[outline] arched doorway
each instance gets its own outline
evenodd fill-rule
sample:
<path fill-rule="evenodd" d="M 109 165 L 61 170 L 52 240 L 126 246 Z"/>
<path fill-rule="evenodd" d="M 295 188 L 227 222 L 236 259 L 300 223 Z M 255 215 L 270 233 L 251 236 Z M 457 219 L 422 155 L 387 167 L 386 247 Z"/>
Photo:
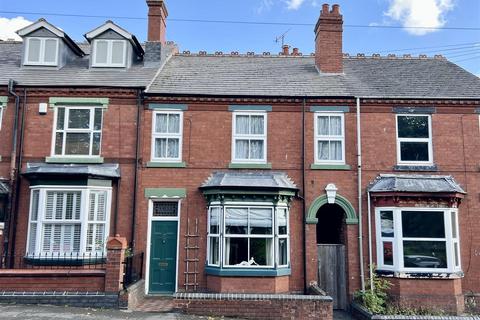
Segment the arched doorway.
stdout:
<path fill-rule="evenodd" d="M 346 309 L 347 304 L 346 257 L 346 214 L 344 210 L 340 205 L 326 203 L 319 208 L 316 215 L 317 220 L 316 229 L 319 268 L 318 273 L 318 285 L 324 290 L 333 298 L 333 309 Z"/>

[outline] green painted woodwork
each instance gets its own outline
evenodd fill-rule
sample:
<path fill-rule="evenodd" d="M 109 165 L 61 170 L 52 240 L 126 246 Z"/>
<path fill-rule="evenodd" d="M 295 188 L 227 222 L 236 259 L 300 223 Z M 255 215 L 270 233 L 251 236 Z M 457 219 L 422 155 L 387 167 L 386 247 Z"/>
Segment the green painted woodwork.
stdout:
<path fill-rule="evenodd" d="M 184 162 L 148 162 L 146 165 L 147 168 L 186 168 L 186 163 Z"/>
<path fill-rule="evenodd" d="M 0 106 L 6 106 L 6 105 L 8 102 L 8 97 L 6 96 L 0 96 Z"/>
<path fill-rule="evenodd" d="M 109 102 L 109 98 L 96 98 L 76 97 L 50 97 L 49 102 L 50 105 L 101 105 L 106 108 L 107 107 L 108 107 Z"/>
<path fill-rule="evenodd" d="M 164 109 L 171 110 L 180 110 L 184 111 L 188 110 L 188 105 L 184 104 L 163 104 L 151 103 L 148 105 L 148 109 L 153 110 L 166 110 Z"/>
<path fill-rule="evenodd" d="M 264 111 L 271 112 L 272 110 L 272 106 L 268 105 L 230 105 L 228 108 L 229 111 Z"/>
<path fill-rule="evenodd" d="M 310 108 L 310 112 L 345 112 L 345 113 L 350 111 L 350 107 L 348 106 L 311 106 Z"/>
<path fill-rule="evenodd" d="M 326 164 L 311 164 L 310 170 L 351 170 L 351 166 L 349 165 L 344 165 Z"/>
<path fill-rule="evenodd" d="M 233 190 L 215 189 L 203 190 L 203 193 L 208 203 L 218 201 L 222 202 L 227 201 L 259 202 L 271 202 L 279 204 L 288 204 L 295 195 L 296 193 L 295 191 L 285 190 L 279 190 L 275 189 L 269 190 L 249 190 L 247 185 L 244 189 L 240 190 Z"/>
<path fill-rule="evenodd" d="M 226 276 L 254 277 L 258 276 L 265 277 L 273 277 L 291 275 L 291 268 L 266 269 L 240 268 L 224 268 L 208 266 L 205 269 L 206 274 L 221 276 Z"/>
<path fill-rule="evenodd" d="M 145 188 L 145 197 L 148 198 L 156 197 L 157 198 L 185 198 L 186 196 L 186 189 L 184 188 Z"/>
<path fill-rule="evenodd" d="M 45 160 L 46 163 L 50 163 L 69 164 L 99 164 L 104 163 L 104 158 L 102 157 L 67 157 L 57 156 L 54 156 L 50 157 L 46 157 Z"/>
<path fill-rule="evenodd" d="M 228 167 L 231 169 L 272 169 L 272 164 L 270 163 L 230 163 Z"/>
<path fill-rule="evenodd" d="M 152 221 L 151 232 L 150 260 L 149 277 L 149 293 L 171 293 L 175 292 L 177 254 L 177 231 L 178 221 Z"/>
<path fill-rule="evenodd" d="M 335 200 L 335 204 L 338 204 L 344 211 L 346 215 L 346 224 L 358 224 L 358 218 L 356 214 L 355 210 L 350 202 L 346 198 L 342 196 L 337 193 Z M 310 206 L 307 217 L 306 222 L 308 224 L 314 224 L 318 223 L 318 219 L 316 216 L 319 209 L 324 205 L 328 203 L 326 195 L 322 195 L 315 199 Z"/>

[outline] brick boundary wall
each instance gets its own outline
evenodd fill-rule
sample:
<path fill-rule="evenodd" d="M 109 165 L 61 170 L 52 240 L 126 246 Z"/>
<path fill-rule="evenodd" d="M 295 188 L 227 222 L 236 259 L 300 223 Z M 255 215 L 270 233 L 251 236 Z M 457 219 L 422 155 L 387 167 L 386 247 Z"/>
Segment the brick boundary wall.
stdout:
<path fill-rule="evenodd" d="M 30 292 L 26 293 L 12 292 L 0 292 L 0 303 L 11 304 L 37 304 L 52 305 L 77 307 L 104 308 L 117 309 L 119 304 L 119 299 L 118 294 L 107 294 L 99 292 Z"/>
<path fill-rule="evenodd" d="M 145 299 L 145 280 L 141 278 L 141 280 L 131 285 L 120 293 L 120 297 L 119 306 L 122 309 L 126 309 L 135 310 L 138 305 Z"/>
<path fill-rule="evenodd" d="M 285 295 L 251 294 L 219 294 L 197 293 L 176 293 L 174 296 L 176 308 L 184 313 L 191 314 L 209 316 L 219 316 L 238 317 L 250 319 L 260 319 L 264 320 L 283 319 L 321 319 L 329 320 L 333 319 L 333 305 L 332 298 L 327 296 Z"/>

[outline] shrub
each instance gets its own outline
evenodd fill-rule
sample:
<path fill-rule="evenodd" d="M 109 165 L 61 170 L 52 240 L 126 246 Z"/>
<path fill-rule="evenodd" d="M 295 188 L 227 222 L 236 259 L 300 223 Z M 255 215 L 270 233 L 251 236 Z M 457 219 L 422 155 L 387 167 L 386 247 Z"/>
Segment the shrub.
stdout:
<path fill-rule="evenodd" d="M 392 286 L 390 282 L 386 279 L 380 277 L 374 272 L 372 272 L 372 282 L 368 277 L 367 282 L 366 288 L 365 292 L 359 291 L 355 293 L 355 300 L 359 302 L 367 309 L 374 314 L 385 314 L 387 308 L 388 292 L 387 294 L 388 289 Z M 370 268 L 375 269 L 374 265 Z M 373 282 L 373 288 L 370 286 Z"/>

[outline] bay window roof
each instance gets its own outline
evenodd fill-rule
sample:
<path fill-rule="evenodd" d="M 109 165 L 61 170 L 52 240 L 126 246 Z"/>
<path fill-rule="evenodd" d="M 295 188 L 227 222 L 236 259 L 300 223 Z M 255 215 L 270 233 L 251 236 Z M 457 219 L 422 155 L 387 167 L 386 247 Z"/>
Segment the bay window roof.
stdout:
<path fill-rule="evenodd" d="M 226 172 L 215 172 L 204 182 L 200 188 L 204 190 L 208 189 L 217 188 L 225 189 L 232 188 L 236 189 L 240 188 L 259 189 L 282 189 L 294 191 L 298 190 L 298 189 L 292 180 L 283 172 L 259 172 L 255 171 L 243 172 L 235 172 L 230 171 Z"/>
<path fill-rule="evenodd" d="M 369 185 L 369 193 L 395 192 L 416 193 L 450 193 L 467 194 L 457 182 L 456 182 L 452 176 L 436 175 L 405 175 L 385 174 L 381 174 Z"/>
<path fill-rule="evenodd" d="M 75 177 L 73 176 L 81 177 L 104 178 L 115 179 L 120 178 L 120 169 L 118 164 L 101 164 L 97 165 L 69 164 L 56 164 L 34 163 L 28 163 L 26 169 L 23 173 L 24 176 L 35 179 L 41 177 Z"/>

